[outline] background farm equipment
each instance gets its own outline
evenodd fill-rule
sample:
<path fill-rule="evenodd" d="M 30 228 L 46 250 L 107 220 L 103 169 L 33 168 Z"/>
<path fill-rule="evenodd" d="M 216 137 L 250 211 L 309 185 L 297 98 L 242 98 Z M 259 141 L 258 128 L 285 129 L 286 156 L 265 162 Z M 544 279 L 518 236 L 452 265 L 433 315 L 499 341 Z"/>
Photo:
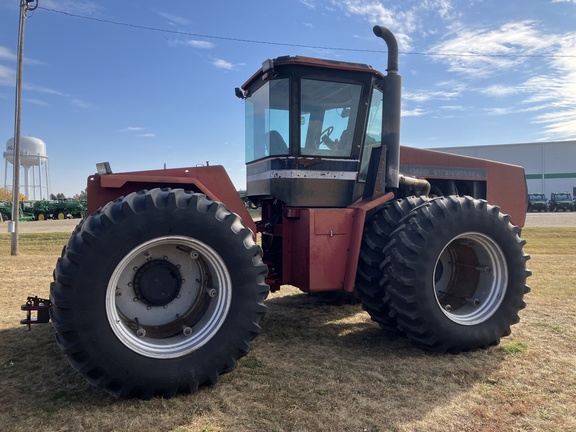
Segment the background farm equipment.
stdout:
<path fill-rule="evenodd" d="M 551 194 L 551 197 L 549 203 L 549 211 L 575 211 L 575 206 L 570 193 L 566 192 L 556 192 Z"/>
<path fill-rule="evenodd" d="M 547 199 L 543 193 L 530 193 L 528 198 L 529 200 L 528 211 L 536 211 L 545 212 L 549 210 L 548 203 Z"/>

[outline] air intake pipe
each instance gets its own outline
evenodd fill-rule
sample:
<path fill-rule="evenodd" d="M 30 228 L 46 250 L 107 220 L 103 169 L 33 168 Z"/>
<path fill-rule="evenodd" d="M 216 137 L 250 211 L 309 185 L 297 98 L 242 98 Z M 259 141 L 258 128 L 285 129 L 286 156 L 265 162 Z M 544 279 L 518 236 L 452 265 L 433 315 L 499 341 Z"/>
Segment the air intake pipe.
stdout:
<path fill-rule="evenodd" d="M 381 154 L 374 191 L 374 196 L 379 196 L 384 194 L 386 188 L 398 189 L 400 180 L 399 168 L 400 162 L 400 129 L 401 107 L 401 77 L 398 73 L 398 45 L 395 37 L 391 31 L 387 28 L 382 26 L 375 26 L 373 29 L 375 35 L 381 38 L 386 42 L 388 49 L 388 64 L 386 70 L 387 74 L 384 78 L 384 86 L 382 120 L 382 146 L 387 150 Z"/>

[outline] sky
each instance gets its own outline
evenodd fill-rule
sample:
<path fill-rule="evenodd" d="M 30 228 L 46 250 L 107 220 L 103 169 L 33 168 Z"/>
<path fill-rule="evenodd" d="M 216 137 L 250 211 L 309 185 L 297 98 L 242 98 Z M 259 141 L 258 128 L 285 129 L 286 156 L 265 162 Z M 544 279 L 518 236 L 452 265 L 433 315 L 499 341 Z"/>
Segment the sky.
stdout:
<path fill-rule="evenodd" d="M 383 72 L 386 67 L 386 44 L 371 32 L 374 25 L 386 25 L 397 37 L 400 51 L 399 66 L 403 81 L 401 144 L 421 148 L 522 143 L 576 139 L 576 0 L 242 0 L 221 0 L 176 2 L 99 0 L 38 0 L 38 9 L 28 13 L 25 26 L 21 134 L 41 138 L 47 145 L 51 192 L 72 196 L 82 191 L 97 162 L 109 161 L 114 172 L 195 166 L 201 164 L 224 165 L 237 189 L 245 188 L 244 131 L 244 104 L 233 92 L 258 70 L 264 60 L 285 55 L 300 55 L 369 64 Z M 5 152 L 7 140 L 14 136 L 15 96 L 18 43 L 19 0 L 0 0 L 0 141 Z M 2 160 L 0 178 L 4 183 L 5 167 Z"/>

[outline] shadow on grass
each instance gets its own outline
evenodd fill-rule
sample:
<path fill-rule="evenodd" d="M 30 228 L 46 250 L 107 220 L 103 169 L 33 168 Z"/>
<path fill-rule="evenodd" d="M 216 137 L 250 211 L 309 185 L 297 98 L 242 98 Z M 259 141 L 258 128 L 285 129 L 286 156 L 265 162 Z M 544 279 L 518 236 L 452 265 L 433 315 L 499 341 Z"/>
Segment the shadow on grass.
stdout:
<path fill-rule="evenodd" d="M 427 353 L 414 347 L 403 337 L 392 338 L 371 321 L 359 304 L 336 306 L 312 296 L 297 294 L 267 299 L 268 312 L 262 323 L 262 333 L 253 343 L 253 351 L 240 361 L 238 369 L 222 378 L 216 386 L 201 389 L 195 395 L 180 395 L 169 401 L 159 398 L 146 402 L 134 400 L 117 400 L 94 388 L 70 367 L 55 341 L 51 325 L 36 326 L 28 333 L 23 327 L 0 330 L 0 424 L 13 426 L 2 430 L 140 430 L 170 430 L 181 425 L 194 425 L 199 421 L 213 422 L 224 428 L 215 430 L 261 430 L 273 422 L 277 430 L 287 430 L 304 418 L 313 429 L 315 420 L 327 430 L 355 430 L 360 422 L 365 430 L 397 429 L 404 423 L 417 421 L 435 409 L 446 405 L 468 392 L 476 383 L 491 385 L 491 372 L 497 369 L 504 356 L 498 348 L 452 356 Z"/>
<path fill-rule="evenodd" d="M 89 400 L 95 401 L 99 399 L 97 392 L 70 367 L 55 340 L 53 328 L 50 324 L 32 326 L 31 331 L 26 331 L 24 326 L 0 331 L 0 346 L 2 347 L 0 357 L 0 365 L 2 376 L 0 383 L 0 404 L 5 407 L 12 405 L 17 413 L 21 408 L 18 404 L 30 405 L 32 401 L 35 408 L 52 410 L 58 407 L 53 404 L 58 401 L 65 403 L 85 403 Z M 100 400 L 104 402 L 106 395 Z"/>
<path fill-rule="evenodd" d="M 350 398 L 355 399 L 360 396 L 376 403 L 372 410 L 378 410 L 385 424 L 371 420 L 371 415 L 376 416 L 376 412 L 366 415 L 365 424 L 375 423 L 366 430 L 380 430 L 395 429 L 408 422 L 417 421 L 435 409 L 447 406 L 469 392 L 476 385 L 494 385 L 493 373 L 499 369 L 505 355 L 498 347 L 455 355 L 426 352 L 414 346 L 402 335 L 385 332 L 363 311 L 360 305 L 347 305 L 335 306 L 303 293 L 268 299 L 266 303 L 269 309 L 262 323 L 262 333 L 255 343 L 255 350 L 250 354 L 265 362 L 266 353 L 258 350 L 281 346 L 297 365 L 295 369 L 278 359 L 269 359 L 278 367 L 285 367 L 288 375 L 296 372 L 306 377 L 306 368 L 311 368 L 309 380 L 315 374 L 324 374 L 328 392 L 342 392 L 342 386 L 335 383 L 333 388 L 328 381 L 336 381 L 351 387 Z M 354 415 L 363 415 L 361 410 Z"/>

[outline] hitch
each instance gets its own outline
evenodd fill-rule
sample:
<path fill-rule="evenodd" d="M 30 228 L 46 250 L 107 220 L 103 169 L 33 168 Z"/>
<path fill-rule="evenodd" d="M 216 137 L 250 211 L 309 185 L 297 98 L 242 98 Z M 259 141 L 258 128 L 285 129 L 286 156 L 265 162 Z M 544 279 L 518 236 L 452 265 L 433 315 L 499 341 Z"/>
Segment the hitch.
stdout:
<path fill-rule="evenodd" d="M 32 297 L 28 296 L 25 304 L 21 306 L 21 310 L 27 311 L 27 315 L 26 319 L 21 320 L 19 324 L 28 325 L 28 331 L 32 330 L 30 325 L 35 324 L 48 323 L 50 319 L 49 312 L 51 305 L 51 301 L 47 299 L 40 298 L 37 296 Z M 32 311 L 37 311 L 36 317 L 32 317 Z"/>

